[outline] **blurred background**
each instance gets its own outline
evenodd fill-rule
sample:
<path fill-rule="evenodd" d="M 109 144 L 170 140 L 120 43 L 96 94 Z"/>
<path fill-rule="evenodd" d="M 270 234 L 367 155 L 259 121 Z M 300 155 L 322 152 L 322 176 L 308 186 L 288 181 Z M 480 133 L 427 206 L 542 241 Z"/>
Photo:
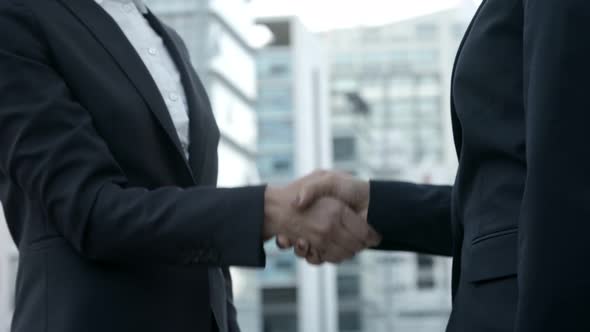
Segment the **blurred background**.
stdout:
<path fill-rule="evenodd" d="M 452 183 L 457 165 L 450 127 L 450 80 L 454 56 L 479 0 L 145 0 L 151 9 L 183 37 L 191 53 L 193 63 L 207 88 L 222 135 L 220 147 L 220 186 L 229 187 L 262 183 L 284 184 L 317 168 L 342 170 L 366 179 L 404 180 L 425 183 Z M 243 332 L 443 332 L 451 309 L 451 265 L 449 259 L 406 253 L 367 252 L 340 266 L 311 267 L 288 252 L 280 252 L 273 243 L 266 243 L 268 261 L 266 270 L 233 269 L 236 302 Z M 12 309 L 18 256 L 7 231 L 0 209 L 0 332 L 8 331 Z"/>

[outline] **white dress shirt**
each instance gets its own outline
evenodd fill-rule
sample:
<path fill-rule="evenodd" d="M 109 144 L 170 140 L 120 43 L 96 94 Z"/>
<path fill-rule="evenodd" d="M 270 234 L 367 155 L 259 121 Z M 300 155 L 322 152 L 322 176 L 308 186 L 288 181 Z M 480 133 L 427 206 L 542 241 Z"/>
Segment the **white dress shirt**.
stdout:
<path fill-rule="evenodd" d="M 189 119 L 186 98 L 179 71 L 162 39 L 152 28 L 144 16 L 148 11 L 142 0 L 95 0 L 114 20 L 118 25 L 141 58 L 156 84 L 166 104 L 179 138 L 186 158 L 189 159 Z M 211 266 L 208 270 L 210 289 L 210 299 L 219 330 L 223 332 L 228 331 L 228 322 L 220 317 L 227 318 L 226 298 L 219 298 L 220 290 L 226 297 L 225 288 L 225 278 L 220 268 Z"/>
<path fill-rule="evenodd" d="M 189 119 L 185 93 L 181 80 L 179 71 L 163 42 L 162 38 L 153 30 L 143 15 L 147 13 L 147 8 L 142 0 L 95 0 L 114 20 L 118 25 L 137 52 L 153 78 L 165 102 L 178 135 L 186 158 L 188 159 L 189 133 Z"/>

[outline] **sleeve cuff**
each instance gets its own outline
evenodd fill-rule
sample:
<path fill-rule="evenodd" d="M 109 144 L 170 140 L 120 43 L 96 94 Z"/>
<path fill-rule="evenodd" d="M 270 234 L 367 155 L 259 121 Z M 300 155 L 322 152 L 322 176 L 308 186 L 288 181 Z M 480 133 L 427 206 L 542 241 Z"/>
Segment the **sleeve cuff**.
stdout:
<path fill-rule="evenodd" d="M 229 213 L 235 216 L 233 222 L 226 223 L 227 229 L 220 229 L 220 235 L 216 236 L 221 253 L 220 259 L 223 266 L 264 267 L 266 263 L 266 256 L 263 247 L 264 243 L 263 239 L 264 205 L 264 195 L 266 190 L 266 186 L 238 188 L 231 189 L 231 199 L 227 201 L 231 203 L 224 208 L 234 210 Z M 220 213 L 227 213 L 227 211 Z"/>

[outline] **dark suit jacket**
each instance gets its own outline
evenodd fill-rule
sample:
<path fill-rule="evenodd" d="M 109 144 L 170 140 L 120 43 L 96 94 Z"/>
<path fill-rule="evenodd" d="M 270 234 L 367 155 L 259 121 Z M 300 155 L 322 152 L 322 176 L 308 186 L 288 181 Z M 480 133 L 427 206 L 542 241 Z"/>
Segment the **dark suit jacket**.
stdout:
<path fill-rule="evenodd" d="M 379 182 L 372 183 L 370 221 L 385 237 L 382 249 L 415 251 L 454 256 L 453 283 L 454 306 L 448 329 L 453 332 L 491 332 L 590 331 L 590 322 L 587 312 L 590 295 L 590 241 L 590 153 L 588 147 L 588 125 L 590 121 L 590 42 L 585 38 L 590 32 L 590 0 L 484 0 L 465 37 L 458 55 L 452 85 L 452 113 L 456 146 L 460 163 L 455 185 L 451 187 Z"/>
<path fill-rule="evenodd" d="M 262 235 L 264 188 L 216 189 L 218 132 L 205 91 L 190 64 L 186 49 L 176 33 L 148 14 L 151 24 L 163 38 L 181 72 L 190 111 L 190 160 L 185 160 L 178 138 L 164 102 L 153 80 L 137 54 L 113 20 L 92 0 L 1 0 L 0 5 L 0 194 L 11 233 L 20 250 L 21 258 L 16 291 L 16 309 L 12 331 L 16 332 L 167 331 L 183 332 L 210 331 L 211 319 L 207 266 L 263 266 Z M 235 310 L 228 304 L 233 317 L 230 326 L 235 332 Z"/>

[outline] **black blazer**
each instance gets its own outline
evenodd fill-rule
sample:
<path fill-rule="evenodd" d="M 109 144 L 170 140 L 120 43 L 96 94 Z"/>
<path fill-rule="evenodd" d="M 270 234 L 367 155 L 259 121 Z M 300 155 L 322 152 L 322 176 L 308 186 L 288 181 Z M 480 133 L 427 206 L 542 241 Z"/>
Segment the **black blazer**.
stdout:
<path fill-rule="evenodd" d="M 484 0 L 465 37 L 457 57 L 452 84 L 452 113 L 459 168 L 455 185 L 451 187 L 379 182 L 372 183 L 370 221 L 385 237 L 382 249 L 415 251 L 454 256 L 453 281 L 454 306 L 448 329 L 453 332 L 491 332 L 590 331 L 590 320 L 587 315 L 590 292 L 590 173 L 590 151 L 588 147 L 588 125 L 590 121 L 590 44 L 586 37 L 590 32 L 590 0 Z"/>
<path fill-rule="evenodd" d="M 264 188 L 216 189 L 218 132 L 205 91 L 190 64 L 188 53 L 178 35 L 149 14 L 147 19 L 163 38 L 181 72 L 190 111 L 190 160 L 185 160 L 178 138 L 164 102 L 153 80 L 137 54 L 113 20 L 92 0 L 1 0 L 0 5 L 0 193 L 10 231 L 20 250 L 20 263 L 16 293 L 16 308 L 12 332 L 194 331 L 211 331 L 211 319 L 207 266 L 263 266 L 262 235 Z M 231 319 L 230 330 L 236 331 L 235 312 L 228 302 Z"/>

